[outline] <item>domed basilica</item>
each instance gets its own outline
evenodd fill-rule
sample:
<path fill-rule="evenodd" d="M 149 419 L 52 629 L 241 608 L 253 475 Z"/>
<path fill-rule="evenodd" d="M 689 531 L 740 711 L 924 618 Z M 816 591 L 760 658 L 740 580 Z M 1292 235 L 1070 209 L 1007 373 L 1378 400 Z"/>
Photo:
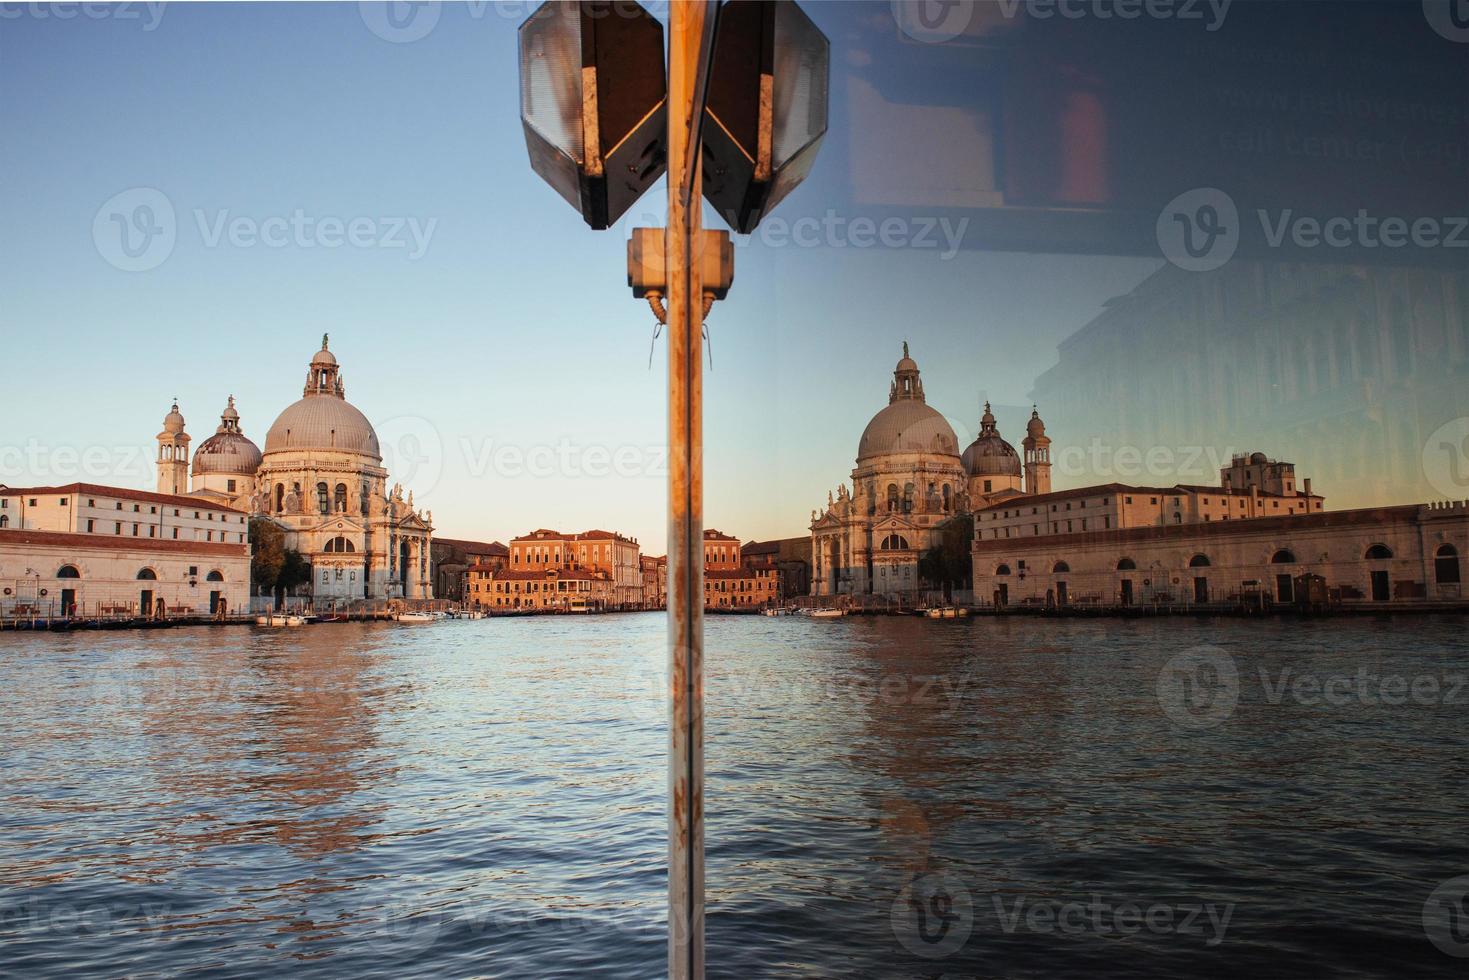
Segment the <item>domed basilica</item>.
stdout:
<path fill-rule="evenodd" d="M 976 439 L 960 454 L 955 433 L 944 417 L 926 403 L 920 372 L 905 343 L 889 389 L 889 403 L 872 418 L 860 437 L 850 492 L 844 483 L 828 498 L 826 510 L 812 513 L 813 595 L 860 594 L 892 595 L 921 589 L 917 567 L 922 554 L 941 543 L 944 525 L 957 517 L 1016 495 L 1050 492 L 1049 442 L 1038 414 L 1033 411 L 1024 442 L 1025 460 L 1000 434 L 987 403 Z"/>
<path fill-rule="evenodd" d="M 431 598 L 430 548 L 433 515 L 418 512 L 398 484 L 389 491 L 377 434 L 363 413 L 346 400 L 340 367 L 324 336 L 321 349 L 311 358 L 302 397 L 282 411 L 267 432 L 263 453 L 244 433 L 231 395 L 215 432 L 196 447 L 190 468 L 185 420 L 174 403 L 158 436 L 158 492 L 204 497 L 273 521 L 285 532 L 285 546 L 301 553 L 312 565 L 312 595 L 318 598 L 348 599 Z"/>

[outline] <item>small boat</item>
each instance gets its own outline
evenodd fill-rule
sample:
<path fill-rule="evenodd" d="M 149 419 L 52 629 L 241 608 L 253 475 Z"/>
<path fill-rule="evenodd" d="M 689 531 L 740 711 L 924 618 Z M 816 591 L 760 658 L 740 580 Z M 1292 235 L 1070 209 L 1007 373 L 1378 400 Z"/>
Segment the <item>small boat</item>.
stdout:
<path fill-rule="evenodd" d="M 402 612 L 395 617 L 397 622 L 404 623 L 426 623 L 435 622 L 439 617 L 432 613 L 418 612 Z"/>
<path fill-rule="evenodd" d="M 268 627 L 297 627 L 305 625 L 306 621 L 303 616 L 291 614 L 269 614 L 256 617 L 256 625 Z"/>
<path fill-rule="evenodd" d="M 763 610 L 763 615 L 773 617 L 790 615 L 790 610 L 783 607 L 771 607 Z"/>
<path fill-rule="evenodd" d="M 821 609 L 812 609 L 809 615 L 815 618 L 835 618 L 845 616 L 845 610 L 838 608 L 823 608 Z"/>

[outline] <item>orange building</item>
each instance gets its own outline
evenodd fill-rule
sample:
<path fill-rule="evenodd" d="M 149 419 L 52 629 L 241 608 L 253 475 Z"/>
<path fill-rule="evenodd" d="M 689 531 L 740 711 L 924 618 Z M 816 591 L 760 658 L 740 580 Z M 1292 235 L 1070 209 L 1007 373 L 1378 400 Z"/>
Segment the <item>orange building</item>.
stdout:
<path fill-rule="evenodd" d="M 713 529 L 706 529 L 703 535 L 705 608 L 711 610 L 754 609 L 776 604 L 779 600 L 779 571 L 772 567 L 747 568 L 742 562 L 740 542 L 738 538 Z"/>
<path fill-rule="evenodd" d="M 612 608 L 614 592 L 611 577 L 604 572 L 588 569 L 547 567 L 521 570 L 500 568 L 492 565 L 475 565 L 468 570 L 468 602 L 476 608 L 491 612 L 504 612 L 520 610 L 561 611 L 599 611 Z"/>
<path fill-rule="evenodd" d="M 666 608 L 667 557 L 640 556 L 640 564 L 643 586 L 642 609 L 661 609 Z"/>
<path fill-rule="evenodd" d="M 606 608 L 637 609 L 643 604 L 643 575 L 637 541 L 617 533 L 598 529 L 577 533 L 565 533 L 543 528 L 513 539 L 510 543 L 507 571 L 543 573 L 552 570 L 596 573 L 609 583 Z"/>

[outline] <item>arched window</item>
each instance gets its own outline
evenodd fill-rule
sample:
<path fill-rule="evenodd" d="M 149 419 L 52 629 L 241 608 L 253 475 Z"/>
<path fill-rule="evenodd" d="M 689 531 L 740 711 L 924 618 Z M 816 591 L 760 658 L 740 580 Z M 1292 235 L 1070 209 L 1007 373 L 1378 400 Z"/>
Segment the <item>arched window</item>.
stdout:
<path fill-rule="evenodd" d="M 275 487 L 275 502 L 274 511 L 278 513 L 283 510 L 285 490 L 283 483 L 278 483 Z"/>
<path fill-rule="evenodd" d="M 329 513 L 329 508 L 328 485 L 324 482 L 319 482 L 316 486 L 318 509 L 320 514 L 325 515 Z"/>
<path fill-rule="evenodd" d="M 1010 567 L 1006 564 L 1000 564 L 996 569 L 994 574 L 997 576 L 1007 576 L 1011 574 Z"/>
<path fill-rule="evenodd" d="M 891 534 L 883 539 L 880 546 L 880 550 L 906 550 L 910 547 L 906 539 L 900 535 L 895 534 Z"/>
<path fill-rule="evenodd" d="M 346 511 L 347 507 L 347 488 L 344 482 L 336 485 L 334 492 L 334 507 L 335 511 L 341 513 Z"/>
<path fill-rule="evenodd" d="M 913 508 L 915 489 L 914 484 L 910 482 L 905 484 L 903 495 L 903 513 L 911 513 Z"/>
<path fill-rule="evenodd" d="M 341 536 L 337 536 L 327 542 L 323 551 L 330 553 L 351 553 L 355 552 L 355 547 L 349 539 Z"/>
<path fill-rule="evenodd" d="M 952 505 L 951 488 L 949 484 L 945 483 L 942 487 L 942 503 L 943 509 L 946 513 L 951 510 Z"/>
<path fill-rule="evenodd" d="M 73 565 L 68 564 L 61 567 L 56 574 L 56 578 L 61 579 L 77 579 L 81 577 L 78 569 Z"/>
<path fill-rule="evenodd" d="M 1456 549 L 1451 544 L 1444 544 L 1437 550 L 1435 558 L 1435 579 L 1438 584 L 1457 584 L 1461 582 L 1459 560 Z"/>
<path fill-rule="evenodd" d="M 1128 571 L 1135 570 L 1136 568 L 1135 562 L 1130 558 L 1124 557 L 1117 562 L 1116 569 L 1119 571 Z"/>
<path fill-rule="evenodd" d="M 1291 551 L 1286 549 L 1282 549 L 1274 553 L 1271 560 L 1272 564 L 1291 564 L 1296 563 L 1297 559 Z"/>
<path fill-rule="evenodd" d="M 899 505 L 899 494 L 897 484 L 889 484 L 887 490 L 887 508 L 888 512 L 893 512 L 897 510 Z"/>
<path fill-rule="evenodd" d="M 1069 573 L 1070 569 L 1068 563 L 1064 561 L 1057 561 L 1053 568 L 1053 573 L 1058 574 Z"/>
<path fill-rule="evenodd" d="M 218 570 L 211 570 L 206 577 L 206 581 L 213 582 L 224 582 L 224 575 Z"/>
<path fill-rule="evenodd" d="M 9 526 L 9 515 L 0 515 L 0 528 L 4 528 Z"/>
<path fill-rule="evenodd" d="M 1366 551 L 1366 560 L 1382 560 L 1391 559 L 1393 556 L 1391 549 L 1382 544 L 1375 544 Z"/>
<path fill-rule="evenodd" d="M 1189 567 L 1209 567 L 1211 563 L 1208 557 L 1202 554 L 1197 554 L 1190 559 Z"/>
<path fill-rule="evenodd" d="M 139 570 L 136 576 L 137 580 L 144 580 L 153 581 L 157 579 L 156 573 L 150 568 L 145 567 Z"/>

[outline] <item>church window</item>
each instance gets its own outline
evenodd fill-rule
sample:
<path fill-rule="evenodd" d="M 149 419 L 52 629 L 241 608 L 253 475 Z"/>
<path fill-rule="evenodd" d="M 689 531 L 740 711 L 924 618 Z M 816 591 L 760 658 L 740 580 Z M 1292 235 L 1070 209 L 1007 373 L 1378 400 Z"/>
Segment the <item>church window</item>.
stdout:
<path fill-rule="evenodd" d="M 328 487 L 325 482 L 319 482 L 316 487 L 319 514 L 325 515 L 329 513 Z"/>
<path fill-rule="evenodd" d="M 237 486 L 235 479 L 227 479 L 227 492 L 236 492 Z"/>
<path fill-rule="evenodd" d="M 1437 584 L 1456 584 L 1461 582 L 1458 554 L 1454 546 L 1450 544 L 1444 544 L 1437 550 L 1434 563 L 1435 569 L 1435 579 Z"/>

